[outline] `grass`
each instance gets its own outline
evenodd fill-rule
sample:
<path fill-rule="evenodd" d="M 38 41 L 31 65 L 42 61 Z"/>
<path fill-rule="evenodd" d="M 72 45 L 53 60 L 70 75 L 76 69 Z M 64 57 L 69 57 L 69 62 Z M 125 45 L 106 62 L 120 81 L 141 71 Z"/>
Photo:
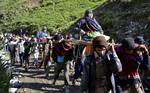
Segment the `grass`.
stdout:
<path fill-rule="evenodd" d="M 36 26 L 32 29 L 32 27 L 30 28 L 34 31 L 40 31 L 43 25 L 47 25 L 49 27 L 50 31 L 56 32 L 57 31 L 64 31 L 66 30 L 80 18 L 83 16 L 85 10 L 90 9 L 94 9 L 104 3 L 106 0 L 84 0 L 44 0 L 37 5 L 31 6 L 34 4 L 30 4 L 30 5 L 25 2 L 25 0 L 5 0 L 0 2 L 0 7 L 3 12 L 2 13 L 6 15 L 6 18 L 3 20 L 1 20 L 5 22 L 1 24 L 0 25 L 3 29 L 7 31 L 14 30 L 19 27 L 21 26 L 25 26 L 26 27 L 32 25 Z M 34 3 L 33 1 L 32 3 Z"/>

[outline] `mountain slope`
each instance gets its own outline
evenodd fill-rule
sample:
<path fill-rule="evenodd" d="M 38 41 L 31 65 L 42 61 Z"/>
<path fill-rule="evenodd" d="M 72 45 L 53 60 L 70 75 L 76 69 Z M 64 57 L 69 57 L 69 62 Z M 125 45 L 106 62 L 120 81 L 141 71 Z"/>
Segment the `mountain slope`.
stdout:
<path fill-rule="evenodd" d="M 99 6 L 107 0 L 2 0 L 4 1 L 0 1 L 0 25 L 1 31 L 12 31 L 17 29 L 15 28 L 18 28 L 22 26 L 27 27 L 28 27 L 30 31 L 36 31 L 40 30 L 43 25 L 47 25 L 49 27 L 50 31 L 60 31 L 68 29 L 71 24 L 72 24 L 81 17 L 86 9 L 90 9 L 91 8 L 93 9 Z"/>
<path fill-rule="evenodd" d="M 102 26 L 105 31 L 105 34 L 111 35 L 112 37 L 120 39 L 124 37 L 130 37 L 142 36 L 146 39 L 150 39 L 150 0 L 134 0 L 131 2 L 104 2 L 106 3 L 99 7 L 98 6 L 95 10 L 95 13 L 97 17 L 96 18 L 98 19 Z"/>

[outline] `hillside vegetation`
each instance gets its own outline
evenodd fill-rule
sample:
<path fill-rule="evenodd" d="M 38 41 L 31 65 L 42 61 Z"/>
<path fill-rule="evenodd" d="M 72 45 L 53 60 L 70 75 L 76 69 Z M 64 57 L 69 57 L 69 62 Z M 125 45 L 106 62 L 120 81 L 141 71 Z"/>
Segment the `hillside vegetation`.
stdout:
<path fill-rule="evenodd" d="M 13 31 L 17 29 L 17 28 L 24 27 L 26 28 L 27 27 L 29 31 L 38 31 L 43 27 L 41 26 L 46 25 L 49 27 L 50 31 L 63 31 L 69 28 L 69 26 L 73 24 L 82 16 L 83 16 L 84 11 L 88 9 L 94 9 L 104 3 L 107 0 L 0 0 L 0 31 Z"/>
<path fill-rule="evenodd" d="M 86 9 L 93 9 L 97 20 L 98 20 L 103 29 L 104 29 L 105 33 L 115 38 L 119 39 L 123 37 L 131 36 L 136 37 L 134 36 L 140 35 L 147 39 L 150 39 L 150 0 L 126 0 L 132 2 L 120 2 L 123 1 L 127 1 L 125 0 L 74 0 L 0 0 L 0 31 L 15 31 L 19 30 L 20 27 L 25 28 L 30 32 L 39 31 L 44 25 L 48 25 L 49 31 L 55 32 L 60 31 L 67 31 L 71 29 L 75 24 L 83 15 Z M 115 2 L 110 2 L 110 1 L 114 1 Z"/>

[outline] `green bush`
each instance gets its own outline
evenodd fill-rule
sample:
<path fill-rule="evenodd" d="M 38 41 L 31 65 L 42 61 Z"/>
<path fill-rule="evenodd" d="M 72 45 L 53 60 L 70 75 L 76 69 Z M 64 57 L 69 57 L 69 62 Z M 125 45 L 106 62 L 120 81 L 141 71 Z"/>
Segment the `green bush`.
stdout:
<path fill-rule="evenodd" d="M 5 15 L 5 19 L 3 19 L 4 23 L 0 24 L 0 30 L 5 29 L 2 31 L 8 31 L 12 30 L 13 31 L 20 26 L 25 25 L 31 27 L 31 30 L 35 31 L 39 31 L 44 26 L 42 25 L 46 25 L 54 32 L 59 31 L 66 30 L 80 18 L 83 16 L 85 10 L 90 9 L 96 8 L 97 7 L 104 3 L 104 2 L 108 0 L 104 0 L 64 0 L 42 0 L 38 5 L 34 5 L 37 3 L 32 4 L 35 6 L 29 5 L 23 0 L 6 0 L 1 3 L 0 4 L 0 8 L 3 12 Z M 36 28 L 34 27 L 32 28 L 31 26 L 35 26 L 36 24 Z M 36 0 L 38 1 L 40 0 Z M 17 24 L 18 23 L 20 24 Z"/>
<path fill-rule="evenodd" d="M 9 82 L 10 78 L 8 77 L 7 76 L 4 70 L 3 69 L 2 65 L 0 63 L 0 93 L 8 93 L 9 87 Z"/>

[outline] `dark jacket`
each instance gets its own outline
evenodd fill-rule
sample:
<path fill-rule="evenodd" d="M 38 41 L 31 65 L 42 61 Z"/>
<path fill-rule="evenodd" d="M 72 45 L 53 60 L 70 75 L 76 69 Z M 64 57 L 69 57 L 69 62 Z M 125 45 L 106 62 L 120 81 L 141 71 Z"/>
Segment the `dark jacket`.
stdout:
<path fill-rule="evenodd" d="M 97 31 L 101 33 L 103 33 L 103 31 L 101 27 L 98 22 L 97 22 L 95 18 L 86 17 L 84 18 L 79 22 L 78 22 L 76 27 L 85 31 L 85 32 L 90 31 Z"/>
<path fill-rule="evenodd" d="M 150 71 L 150 56 L 148 55 L 143 55 L 142 58 L 143 56 L 143 61 L 141 62 L 140 69 L 144 69 L 146 71 Z"/>
<path fill-rule="evenodd" d="M 83 77 L 82 79 L 83 81 L 81 85 L 81 92 L 84 93 L 82 92 L 91 93 L 95 93 L 95 89 L 96 75 L 96 64 L 94 54 L 87 56 L 84 58 L 83 65 Z M 103 60 L 104 64 L 104 66 L 105 64 L 107 68 L 106 69 L 108 70 L 105 76 L 106 76 L 106 79 L 108 84 L 106 85 L 109 85 L 105 87 L 107 87 L 107 91 L 109 91 L 111 88 L 115 93 L 115 86 L 113 73 L 117 73 L 120 69 L 121 72 L 122 67 L 121 63 L 119 59 L 116 54 L 117 53 L 113 53 L 113 55 L 110 51 L 109 53 L 107 53 Z"/>
<path fill-rule="evenodd" d="M 14 54 L 16 51 L 16 45 L 14 44 L 10 44 L 12 43 L 8 44 L 8 49 L 11 54 Z"/>

